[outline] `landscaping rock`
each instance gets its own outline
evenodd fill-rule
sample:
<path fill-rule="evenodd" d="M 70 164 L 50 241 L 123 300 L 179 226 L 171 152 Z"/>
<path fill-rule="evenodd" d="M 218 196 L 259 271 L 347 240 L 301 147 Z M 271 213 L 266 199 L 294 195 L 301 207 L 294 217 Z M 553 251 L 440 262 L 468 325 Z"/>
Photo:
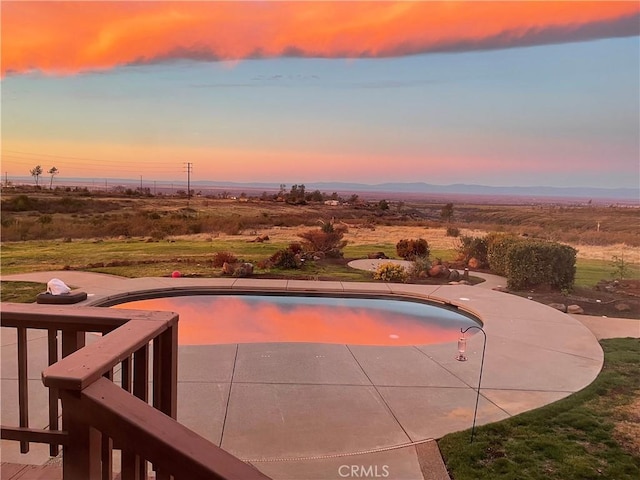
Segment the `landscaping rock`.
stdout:
<path fill-rule="evenodd" d="M 558 310 L 564 313 L 567 313 L 567 308 L 565 304 L 557 303 L 551 303 L 547 305 Z"/>
<path fill-rule="evenodd" d="M 430 277 L 448 278 L 446 277 L 448 277 L 450 273 L 449 269 L 445 266 L 440 264 L 441 265 L 435 265 L 430 268 L 428 273 Z"/>
<path fill-rule="evenodd" d="M 460 273 L 456 270 L 451 270 L 448 278 L 449 278 L 450 281 L 454 281 L 455 282 L 459 281 L 461 277 Z"/>
<path fill-rule="evenodd" d="M 372 253 L 368 254 L 368 259 L 388 259 L 388 256 L 383 252 L 374 252 L 376 253 Z"/>
<path fill-rule="evenodd" d="M 253 274 L 254 267 L 253 264 L 249 263 L 242 263 L 236 268 L 235 269 L 234 275 L 238 277 L 247 277 Z"/>
<path fill-rule="evenodd" d="M 572 314 L 584 314 L 584 310 L 581 306 L 573 304 L 574 305 L 571 305 L 567 306 L 567 313 Z"/>
<path fill-rule="evenodd" d="M 222 273 L 225 275 L 233 275 L 235 271 L 235 267 L 234 265 L 227 262 L 224 262 L 222 268 Z"/>

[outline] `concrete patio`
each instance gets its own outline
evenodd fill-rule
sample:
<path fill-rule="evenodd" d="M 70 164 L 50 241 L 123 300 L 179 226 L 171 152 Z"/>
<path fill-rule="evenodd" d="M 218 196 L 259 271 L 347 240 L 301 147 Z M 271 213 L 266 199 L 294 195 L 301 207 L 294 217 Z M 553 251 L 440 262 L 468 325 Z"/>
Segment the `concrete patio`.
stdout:
<path fill-rule="evenodd" d="M 267 343 L 196 346 L 182 345 L 179 350 L 178 421 L 276 479 L 344 479 L 345 465 L 375 466 L 379 475 L 386 469 L 389 479 L 424 479 L 415 449 L 428 440 L 471 427 L 482 351 L 482 335 L 473 335 L 468 342 L 468 362 L 457 362 L 455 344 L 421 345 L 401 347 L 300 343 Z M 214 292 L 267 290 L 408 295 L 456 305 L 474 314 L 483 321 L 487 344 L 477 424 L 490 423 L 561 399 L 591 383 L 601 369 L 604 356 L 594 334 L 577 319 L 535 302 L 476 286 L 424 286 L 403 284 L 268 280 L 255 279 L 155 278 L 130 279 L 76 272 L 44 272 L 3 277 L 3 280 L 47 281 L 54 276 L 89 293 L 89 299 L 80 305 L 94 305 L 135 292 L 171 291 L 207 288 Z M 46 334 L 32 331 L 29 344 L 32 426 L 43 427 L 47 425 L 47 405 L 39 375 L 46 363 Z M 2 424 L 15 424 L 15 346 L 10 332 L 2 331 Z M 21 457 L 14 442 L 2 442 L 3 461 L 42 463 L 48 459 L 48 447 L 32 445 L 33 453 Z"/>

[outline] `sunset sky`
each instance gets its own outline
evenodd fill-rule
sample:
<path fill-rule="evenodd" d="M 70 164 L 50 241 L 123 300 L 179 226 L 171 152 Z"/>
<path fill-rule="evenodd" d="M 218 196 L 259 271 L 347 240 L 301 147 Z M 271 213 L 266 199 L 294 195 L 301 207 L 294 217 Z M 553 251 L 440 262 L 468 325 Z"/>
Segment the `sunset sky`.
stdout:
<path fill-rule="evenodd" d="M 2 176 L 27 176 L 34 165 L 59 168 L 59 178 L 84 177 L 99 180 L 120 178 L 186 181 L 185 161 L 193 163 L 192 180 L 291 183 L 336 181 L 374 184 L 393 181 L 453 184 L 638 187 L 640 148 L 640 7 L 638 2 L 467 1 L 413 2 L 20 2 L 2 1 Z"/>

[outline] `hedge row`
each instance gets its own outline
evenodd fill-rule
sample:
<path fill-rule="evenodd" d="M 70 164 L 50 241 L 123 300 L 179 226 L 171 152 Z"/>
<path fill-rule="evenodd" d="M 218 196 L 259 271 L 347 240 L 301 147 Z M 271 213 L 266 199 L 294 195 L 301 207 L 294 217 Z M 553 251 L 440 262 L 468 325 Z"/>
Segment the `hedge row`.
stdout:
<path fill-rule="evenodd" d="M 572 289 L 575 277 L 576 250 L 572 247 L 554 242 L 546 242 L 534 240 L 522 240 L 515 237 L 506 237 L 496 240 L 489 246 L 488 259 L 491 270 L 497 274 L 506 276 L 508 289 L 520 290 L 539 285 L 547 285 L 557 289 Z"/>

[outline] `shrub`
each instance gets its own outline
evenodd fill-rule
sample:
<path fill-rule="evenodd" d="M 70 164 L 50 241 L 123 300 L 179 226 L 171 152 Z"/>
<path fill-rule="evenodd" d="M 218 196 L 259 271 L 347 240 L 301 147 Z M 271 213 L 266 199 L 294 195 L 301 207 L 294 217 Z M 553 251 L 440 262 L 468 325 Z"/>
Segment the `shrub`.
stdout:
<path fill-rule="evenodd" d="M 493 273 L 504 276 L 508 276 L 509 252 L 513 245 L 522 240 L 512 235 L 505 235 L 493 234 L 489 242 L 487 257 L 489 267 Z"/>
<path fill-rule="evenodd" d="M 288 249 L 284 249 L 278 251 L 270 257 L 269 261 L 271 265 L 278 268 L 287 269 L 296 269 L 300 268 L 302 264 L 300 260 L 292 250 Z"/>
<path fill-rule="evenodd" d="M 383 281 L 388 282 L 405 282 L 407 278 L 407 273 L 404 267 L 400 265 L 393 263 L 381 263 L 377 268 L 373 275 L 374 279 Z"/>
<path fill-rule="evenodd" d="M 212 262 L 213 267 L 220 268 L 222 267 L 224 263 L 232 264 L 238 261 L 237 257 L 230 252 L 223 251 L 219 251 L 214 254 Z"/>
<path fill-rule="evenodd" d="M 415 240 L 411 239 L 401 239 L 396 245 L 397 255 L 404 259 L 412 261 L 418 257 L 429 257 L 430 251 L 429 245 L 425 239 L 420 238 Z"/>
<path fill-rule="evenodd" d="M 342 256 L 341 250 L 346 246 L 347 241 L 342 239 L 348 228 L 341 225 L 336 226 L 332 223 L 325 223 L 320 229 L 310 230 L 299 235 L 303 240 L 302 247 L 305 251 L 313 253 L 316 252 L 322 252 L 331 257 L 338 257 Z"/>
<path fill-rule="evenodd" d="M 621 280 L 630 277 L 632 272 L 629 266 L 629 262 L 625 261 L 624 256 L 619 257 L 615 255 L 612 258 L 612 264 L 613 270 L 611 274 L 612 277 Z"/>
<path fill-rule="evenodd" d="M 446 236 L 451 237 L 459 237 L 460 235 L 460 230 L 456 227 L 449 226 L 446 230 Z"/>
<path fill-rule="evenodd" d="M 571 290 L 573 286 L 575 277 L 575 264 L 577 251 L 572 247 L 553 242 L 548 242 L 529 240 L 516 242 L 508 249 L 507 266 L 507 284 L 510 289 L 519 290 L 538 285 L 547 285 L 559 290 Z"/>
<path fill-rule="evenodd" d="M 432 265 L 431 261 L 426 257 L 416 257 L 412 263 L 408 271 L 408 276 L 413 279 L 427 278 L 428 272 L 431 269 Z"/>
<path fill-rule="evenodd" d="M 475 258 L 478 261 L 480 266 L 486 266 L 488 262 L 487 257 L 487 242 L 485 238 L 468 236 L 463 235 L 458 238 L 458 244 L 457 248 L 459 255 L 459 259 L 467 263 L 471 258 Z"/>

